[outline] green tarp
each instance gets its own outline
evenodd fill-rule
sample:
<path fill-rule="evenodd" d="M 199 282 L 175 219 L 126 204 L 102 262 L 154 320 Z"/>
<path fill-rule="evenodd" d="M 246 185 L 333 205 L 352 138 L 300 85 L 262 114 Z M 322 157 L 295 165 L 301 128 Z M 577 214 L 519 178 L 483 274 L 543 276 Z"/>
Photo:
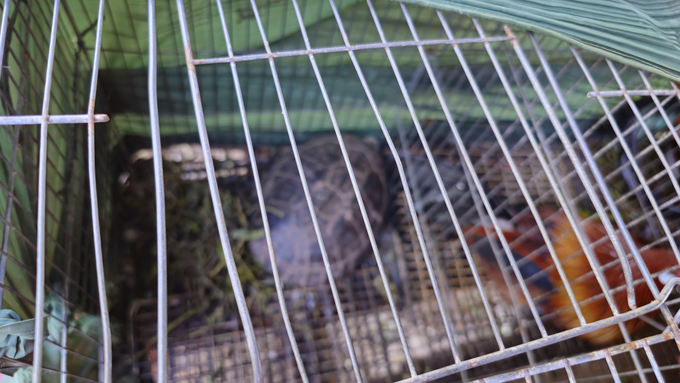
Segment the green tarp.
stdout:
<path fill-rule="evenodd" d="M 655 1 L 644 3 L 619 0 L 610 1 L 448 0 L 407 0 L 426 7 L 408 7 L 421 39 L 445 39 L 446 35 L 432 7 L 452 11 L 446 17 L 456 38 L 474 38 L 479 36 L 467 15 L 480 17 L 487 35 L 504 36 L 497 22 L 513 24 L 527 52 L 532 49 L 521 30 L 526 29 L 554 37 L 541 39 L 541 46 L 558 69 L 572 58 L 564 40 L 624 63 L 680 81 L 680 52 L 677 33 L 680 27 L 680 1 Z M 148 135 L 148 100 L 146 96 L 146 71 L 148 39 L 147 3 L 128 0 L 107 2 L 100 79 L 107 95 L 113 123 L 121 134 Z M 163 136 L 196 133 L 175 0 L 156 4 L 158 41 L 160 124 Z M 342 130 L 377 130 L 378 125 L 346 51 L 316 55 Z M 295 131 L 305 132 L 333 130 L 307 55 L 275 60 Z M 243 135 L 229 64 L 214 64 L 197 67 L 208 131 L 213 134 L 234 137 Z M 285 131 L 271 73 L 266 59 L 237 63 L 251 129 L 254 134 Z M 385 120 L 392 126 L 397 119 L 408 125 L 411 117 L 403 110 L 403 101 L 384 50 L 357 51 L 357 56 Z M 194 56 L 200 58 L 227 56 L 225 39 L 215 0 L 185 0 L 185 7 Z M 257 0 L 258 10 L 273 52 L 304 50 L 304 42 L 291 1 Z M 264 53 L 264 46 L 249 0 L 222 1 L 235 55 Z M 345 45 L 328 0 L 306 0 L 298 2 L 311 44 L 314 48 Z M 484 117 L 480 109 L 465 107 L 467 99 L 474 98 L 469 86 L 456 87 L 455 82 L 443 83 L 450 72 L 464 78 L 452 48 L 443 45 L 427 47 L 452 110 L 462 106 L 470 111 L 466 118 L 473 120 Z M 378 33 L 367 3 L 360 0 L 335 0 L 336 5 L 352 45 L 380 42 Z M 393 1 L 375 0 L 373 4 L 388 41 L 412 41 L 413 37 L 398 3 Z M 487 83 L 495 73 L 481 43 L 460 45 L 480 83 Z M 412 97 L 421 119 L 441 118 L 438 101 L 430 89 L 421 87 L 413 90 Z M 392 49 L 404 81 L 410 81 L 422 62 L 415 47 Z M 87 2 L 71 10 L 77 29 L 84 30 L 93 25 L 97 2 Z M 588 86 L 584 82 L 578 90 L 567 95 L 573 105 L 583 106 Z M 592 102 L 582 117 L 596 117 L 603 113 L 597 104 Z M 578 79 L 581 70 L 572 62 L 569 78 Z M 94 32 L 82 35 L 86 46 L 93 46 Z M 602 77 L 595 73 L 596 81 L 612 79 L 605 66 Z M 512 111 L 498 103 L 498 118 Z M 669 84 L 658 77 L 653 85 L 669 89 Z M 621 74 L 625 81 L 638 75 L 632 71 Z M 534 55 L 528 54 L 533 66 L 540 66 Z M 494 43 L 500 55 L 504 51 L 500 43 Z M 488 89 L 490 95 L 504 91 Z M 587 61 L 597 59 L 593 55 L 584 57 Z"/>
<path fill-rule="evenodd" d="M 620 62 L 664 76 L 676 82 L 680 82 L 680 0 L 646 0 L 642 1 L 628 0 L 551 0 L 547 1 L 527 0 L 402 0 L 405 2 L 492 20 L 552 36 Z"/>
<path fill-rule="evenodd" d="M 121 134 L 148 135 L 148 101 L 146 94 L 148 31 L 146 2 L 122 1 L 108 3 L 105 21 L 100 79 L 107 94 L 107 102 L 113 123 Z M 197 133 L 189 88 L 175 1 L 157 2 L 158 63 L 158 92 L 161 132 L 165 136 Z M 378 125 L 347 52 L 317 54 L 316 57 L 341 128 L 345 130 L 379 130 Z M 294 129 L 299 132 L 332 131 L 330 120 L 307 55 L 276 59 L 277 68 Z M 238 138 L 243 132 L 229 64 L 200 65 L 197 69 L 208 131 L 227 140 Z M 254 134 L 286 132 L 267 60 L 256 60 L 237 63 L 249 124 Z M 398 119 L 408 126 L 410 119 L 384 50 L 374 49 L 356 53 L 386 123 L 392 128 Z M 214 0 L 186 0 L 185 7 L 194 55 L 198 58 L 225 57 L 227 53 L 218 10 Z M 464 77 L 452 48 L 446 44 L 427 48 L 443 89 L 454 114 L 460 110 L 470 122 L 484 117 L 468 85 L 457 86 L 456 79 Z M 273 52 L 304 50 L 304 43 L 292 1 L 256 1 L 269 43 Z M 250 0 L 223 1 L 229 31 L 236 56 L 265 52 Z M 345 45 L 328 0 L 299 1 L 303 19 L 313 47 L 335 47 Z M 336 5 L 352 45 L 380 42 L 380 38 L 367 2 L 358 0 L 336 0 Z M 413 37 L 398 3 L 385 0 L 374 0 L 374 5 L 387 41 L 412 41 Z M 414 3 L 441 7 L 505 22 L 511 22 L 499 2 L 461 2 L 433 0 Z M 517 9 L 535 17 L 528 21 L 515 16 L 515 25 L 559 37 L 570 36 L 536 26 L 542 21 L 548 25 L 550 6 L 540 2 L 517 1 Z M 480 84 L 493 83 L 494 72 L 482 43 L 467 43 L 461 47 Z M 447 39 L 434 11 L 427 7 L 408 7 L 421 39 Z M 423 79 L 422 84 L 413 88 L 411 95 L 421 120 L 443 118 L 438 100 Z M 423 63 L 415 47 L 392 49 L 404 81 L 411 81 Z M 545 38 L 540 44 L 558 69 L 572 58 L 566 44 L 555 38 Z M 448 22 L 457 38 L 479 38 L 477 32 L 469 17 L 447 12 Z M 83 30 L 92 25 L 97 3 L 93 2 L 72 10 L 78 29 Z M 571 103 L 580 107 L 586 103 L 587 83 L 581 83 L 578 90 L 568 94 Z M 505 101 L 496 105 L 489 101 L 497 119 L 515 118 Z M 504 36 L 497 22 L 480 20 L 488 35 Z M 588 118 L 597 117 L 602 113 L 597 103 L 591 103 L 581 115 Z M 505 93 L 497 81 L 485 92 L 491 97 Z M 580 76 L 580 69 L 572 62 L 568 77 L 576 81 Z M 665 40 L 657 42 L 659 47 L 671 47 L 674 36 L 668 32 Z M 664 57 L 667 68 L 680 65 L 672 60 L 673 47 Z M 608 34 L 613 43 L 624 44 L 616 36 L 627 36 L 619 31 Z M 577 8 L 563 7 L 563 13 L 571 13 L 571 19 L 577 19 Z M 86 46 L 92 46 L 94 33 L 83 34 Z M 576 23 L 569 20 L 554 23 L 564 29 Z M 523 37 L 521 43 L 530 51 L 526 38 L 519 27 L 516 32 Z M 501 43 L 493 43 L 500 55 L 504 55 Z M 543 12 L 530 13 L 531 7 L 548 9 Z M 638 76 L 634 71 L 621 74 L 625 78 Z M 611 14 L 631 14 L 631 10 L 619 10 Z M 529 55 L 532 65 L 539 66 L 535 56 Z M 667 69 L 663 74 L 670 78 L 678 78 Z M 591 55 L 583 57 L 588 63 L 597 58 Z M 633 63 L 629 55 L 618 61 Z M 650 64 L 637 66 L 654 71 Z M 654 45 L 647 44 L 642 47 L 651 51 Z M 668 82 L 655 84 L 668 89 Z M 509 65 L 502 56 L 501 65 Z M 535 108 L 540 119 L 542 110 Z M 678 6 L 669 3 L 668 9 Z M 667 17 L 669 25 L 675 21 Z"/>

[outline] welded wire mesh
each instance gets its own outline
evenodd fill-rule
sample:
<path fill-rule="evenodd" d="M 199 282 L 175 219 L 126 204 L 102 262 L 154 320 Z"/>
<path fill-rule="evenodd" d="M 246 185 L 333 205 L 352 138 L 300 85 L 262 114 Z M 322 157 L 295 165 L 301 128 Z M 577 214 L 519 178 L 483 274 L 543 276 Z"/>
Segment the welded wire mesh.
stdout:
<path fill-rule="evenodd" d="M 40 343 L 43 370 L 50 376 L 96 381 L 99 373 L 101 342 L 97 320 L 87 323 L 90 314 L 100 312 L 95 273 L 94 240 L 91 222 L 90 196 L 87 192 L 87 131 L 73 122 L 86 123 L 88 73 L 92 67 L 92 58 L 83 45 L 74 44 L 68 37 L 74 26 L 65 16 L 59 26 L 51 22 L 54 18 L 52 5 L 43 2 L 5 1 L 3 8 L 2 70 L 0 83 L 3 113 L 2 136 L 2 221 L 3 233 L 0 269 L 3 312 L 10 310 L 23 320 L 33 318 L 36 310 L 46 311 L 41 326 L 52 335 Z M 99 161 L 97 171 L 102 176 L 94 187 L 101 191 L 100 215 L 104 221 L 102 226 L 107 234 L 111 211 L 108 170 L 103 162 L 109 154 L 106 138 L 111 132 L 103 131 L 96 143 Z M 24 369 L 31 376 L 28 369 L 39 356 L 28 349 L 28 356 L 4 360 L 2 374 L 10 376 Z M 3 355 L 10 356 L 12 344 L 5 339 Z M 43 92 L 51 86 L 51 98 L 43 98 Z M 41 121 L 50 123 L 50 130 L 40 128 Z M 48 51 L 61 58 L 52 63 Z M 43 113 L 45 105 L 49 105 L 49 117 Z M 102 239 L 106 245 L 109 237 L 105 234 Z M 44 148 L 49 156 L 41 155 Z"/>
<path fill-rule="evenodd" d="M 1 132 L 3 244 L 0 268 L 4 305 L 28 320 L 44 305 L 49 318 L 36 321 L 36 329 L 60 327 L 61 339 L 50 334 L 34 352 L 11 367 L 36 366 L 32 381 L 72 380 L 211 381 L 430 381 L 442 378 L 458 381 L 677 381 L 680 332 L 675 323 L 678 214 L 679 96 L 676 84 L 549 38 L 486 21 L 388 1 L 147 1 L 49 3 L 8 0 L 3 11 L 3 66 L 0 89 L 4 110 Z M 298 154 L 306 143 L 323 134 L 337 137 L 343 180 L 359 209 L 353 217 L 369 244 L 356 269 L 338 277 L 328 258 L 337 242 L 319 205 L 316 178 L 298 157 L 287 177 L 303 186 L 300 212 L 309 222 L 302 235 L 318 242 L 321 286 L 302 287 L 283 282 L 277 273 L 286 267 L 282 245 L 266 250 L 267 268 L 248 249 L 249 240 L 275 237 L 280 216 L 263 186 L 274 174 L 282 151 Z M 384 159 L 388 207 L 379 225 L 371 220 L 367 192 L 356 183 L 362 168 L 347 155 L 349 133 L 362 138 Z M 606 344 L 592 344 L 583 339 L 611 325 L 618 326 L 621 338 Z M 644 254 L 660 247 L 674 260 L 660 269 Z M 572 236 L 580 249 L 568 258 L 559 253 L 563 236 Z M 543 270 L 530 277 L 521 272 L 541 255 L 547 260 Z M 570 280 L 569 259 L 581 259 L 588 272 Z M 545 310 L 544 300 L 564 295 L 565 308 Z M 560 237 L 549 236 L 561 216 L 570 228 Z M 494 234 L 530 221 L 518 237 Z M 631 335 L 625 321 L 641 319 L 647 327 Z M 584 230 L 601 222 L 601 235 L 593 241 Z M 533 253 L 515 257 L 515 250 L 538 241 Z M 489 247 L 498 268 L 490 268 L 481 254 Z M 609 261 L 602 264 L 594 254 L 607 245 Z M 551 290 L 535 290 L 543 278 L 551 278 Z M 484 233 L 479 240 L 462 233 L 472 227 Z M 559 319 L 572 312 L 577 323 L 566 326 Z M 107 371 L 112 343 L 116 369 Z M 596 288 L 583 297 L 584 278 Z M 82 350 L 70 337 L 83 338 L 88 347 Z M 595 304 L 605 308 L 600 318 L 591 313 Z M 554 215 L 542 216 L 542 207 L 554 208 Z M 638 285 L 650 294 L 641 301 Z M 106 325 L 110 306 L 114 325 Z M 612 287 L 612 269 L 620 274 Z"/>

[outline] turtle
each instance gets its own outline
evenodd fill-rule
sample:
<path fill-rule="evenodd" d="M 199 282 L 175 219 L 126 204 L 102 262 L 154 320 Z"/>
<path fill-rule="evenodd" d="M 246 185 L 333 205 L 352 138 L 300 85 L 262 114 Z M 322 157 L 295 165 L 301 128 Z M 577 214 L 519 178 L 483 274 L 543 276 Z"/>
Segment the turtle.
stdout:
<path fill-rule="evenodd" d="M 336 135 L 327 135 L 312 139 L 299 146 L 298 150 L 324 244 L 334 278 L 338 280 L 350 274 L 371 250 L 369 238 L 344 159 Z M 262 187 L 277 265 L 281 280 L 284 284 L 311 287 L 327 283 L 327 277 L 320 247 L 303 189 L 302 183 L 291 147 L 286 147 L 273 156 L 270 167 L 262 173 Z M 387 182 L 382 159 L 374 142 L 351 135 L 345 135 L 343 139 L 361 195 L 371 227 L 377 237 L 381 229 L 387 204 Z M 250 252 L 266 271 L 272 273 L 266 237 L 249 241 Z"/>

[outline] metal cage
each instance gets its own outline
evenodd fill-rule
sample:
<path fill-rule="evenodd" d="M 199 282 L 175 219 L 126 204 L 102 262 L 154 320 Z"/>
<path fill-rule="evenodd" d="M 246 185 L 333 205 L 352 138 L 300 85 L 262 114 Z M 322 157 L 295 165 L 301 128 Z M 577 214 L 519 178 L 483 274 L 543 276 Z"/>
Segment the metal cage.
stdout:
<path fill-rule="evenodd" d="M 5 323 L 31 319 L 32 336 L 4 333 L 1 378 L 22 381 L 186 382 L 225 381 L 316 382 L 379 381 L 680 382 L 677 278 L 679 217 L 680 91 L 675 83 L 552 38 L 488 21 L 385 0 L 282 0 L 70 1 L 4 0 L 0 33 L 0 100 L 0 213 L 3 233 L 0 266 L 0 291 Z M 361 216 L 355 217 L 370 246 L 355 268 L 338 277 L 327 254 L 348 244 L 329 240 L 299 152 L 305 143 L 324 135 L 334 136 L 342 155 L 338 158 Z M 309 232 L 324 261 L 323 284 L 305 287 L 282 282 L 280 247 L 272 245 L 271 206 L 262 189 L 284 149 L 292 153 Z M 383 161 L 387 205 L 380 225 L 371 224 L 366 192 L 357 181 L 360 164 L 351 162 L 345 141 L 350 134 L 366 140 Z M 256 235 L 266 240 L 268 262 L 257 262 L 247 247 Z M 615 333 L 614 341 L 597 345 L 587 339 L 607 328 Z M 661 251 L 675 260 L 659 268 L 647 252 Z M 573 235 L 578 251 L 563 258 L 562 243 Z M 547 266 L 531 276 L 522 273 L 542 255 Z M 563 295 L 564 308 L 546 310 L 544 301 Z M 574 258 L 588 271 L 570 280 Z M 569 227 L 555 237 L 556 217 L 564 217 Z M 607 245 L 609 262 L 602 263 L 595 254 Z M 504 234 L 510 226 L 524 228 L 516 238 Z M 479 254 L 490 248 L 495 269 Z M 469 227 L 482 229 L 480 239 L 467 236 Z M 601 225 L 599 238 L 588 237 L 592 225 Z M 576 323 L 563 324 L 564 312 L 573 313 Z M 540 292 L 535 289 L 546 277 L 553 284 Z M 516 252 L 538 241 L 529 255 Z M 583 292 L 585 280 L 600 293 Z M 29 350 L 14 358 L 20 345 Z M 592 313 L 597 304 L 605 314 Z"/>

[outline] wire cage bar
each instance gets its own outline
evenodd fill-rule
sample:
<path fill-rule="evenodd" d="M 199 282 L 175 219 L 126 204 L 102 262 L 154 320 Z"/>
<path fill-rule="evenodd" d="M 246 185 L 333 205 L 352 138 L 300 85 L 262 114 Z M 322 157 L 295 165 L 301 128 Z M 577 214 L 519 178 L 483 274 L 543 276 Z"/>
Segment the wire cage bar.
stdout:
<path fill-rule="evenodd" d="M 191 381 L 377 381 L 426 382 L 442 379 L 466 382 L 674 381 L 680 372 L 679 248 L 680 92 L 675 83 L 551 38 L 493 22 L 386 0 L 258 0 L 227 2 L 215 0 L 60 2 L 5 0 L 0 28 L 0 126 L 0 202 L 3 230 L 0 270 L 1 313 L 10 323 L 33 318 L 34 330 L 29 352 L 2 351 L 16 381 Z M 303 239 L 313 240 L 313 250 L 295 248 L 294 255 L 316 254 L 323 285 L 305 286 L 288 279 L 292 269 L 307 276 L 306 265 L 287 258 L 288 250 Z M 352 271 L 339 275 L 335 249 L 350 257 L 353 241 L 331 225 L 342 215 L 366 246 Z M 364 182 L 365 173 L 379 167 L 384 182 L 386 206 L 376 224 L 372 191 Z M 294 202 L 286 184 L 272 184 L 277 177 L 299 186 L 299 211 L 290 212 L 273 202 Z M 355 138 L 379 155 L 381 165 L 356 160 Z M 345 185 L 351 203 L 330 216 L 325 209 L 342 192 L 336 181 Z M 326 134 L 336 149 L 310 157 L 307 147 Z M 293 217 L 307 224 L 280 242 L 282 224 Z M 261 239 L 265 253 L 261 259 L 250 244 Z M 318 170 L 329 157 L 328 175 Z"/>
<path fill-rule="evenodd" d="M 50 338 L 37 337 L 25 346 L 20 338 L 21 351 L 7 351 L 13 344 L 6 339 L 3 354 L 18 359 L 13 363 L 3 363 L 9 370 L 34 365 L 33 373 L 29 368 L 23 378 L 41 382 L 44 370 L 61 377 L 61 381 L 74 377 L 87 380 L 87 376 L 74 375 L 69 369 L 67 360 L 80 362 L 83 366 L 100 364 L 97 357 L 82 351 L 88 348 L 96 350 L 101 346 L 97 337 L 73 324 L 71 313 L 76 309 L 87 309 L 98 300 L 88 281 L 96 279 L 89 269 L 90 246 L 99 247 L 97 260 L 99 287 L 104 288 L 99 229 L 94 230 L 87 223 L 80 186 L 85 185 L 84 152 L 79 146 L 84 144 L 83 136 L 72 130 L 72 124 L 89 124 L 93 139 L 94 123 L 108 122 L 108 116 L 94 113 L 98 53 L 94 60 L 94 72 L 88 113 L 83 115 L 72 114 L 85 108 L 81 98 L 53 100 L 54 95 L 64 94 L 66 78 L 59 76 L 83 63 L 76 54 L 74 61 L 55 63 L 55 56 L 64 52 L 63 38 L 59 38 L 60 3 L 55 1 L 53 9 L 43 5 L 32 8 L 23 3 L 7 1 L 4 5 L 0 49 L 3 59 L 3 107 L 7 116 L 3 116 L 3 182 L 3 196 L 6 202 L 3 220 L 2 270 L 3 312 L 12 311 L 17 319 L 34 311 L 46 313 L 35 317 L 35 334 L 50 333 Z M 90 161 L 93 215 L 97 216 L 97 188 L 103 187 L 94 180 L 94 139 L 90 143 Z M 37 47 L 48 50 L 44 64 L 32 59 L 29 52 Z M 110 380 L 111 340 L 104 337 L 107 372 Z M 39 86 L 37 82 L 25 87 L 36 75 L 44 87 L 42 103 L 38 103 Z M 27 20 L 48 21 L 41 27 L 29 28 Z M 103 298 L 101 320 L 108 328 L 105 299 Z M 97 30 L 100 41 L 102 36 L 103 0 Z M 80 95 L 78 79 L 72 77 L 74 95 Z M 21 357 L 20 353 L 31 352 L 33 361 Z M 36 130 L 19 125 L 40 125 L 39 136 Z M 37 220 L 31 212 L 37 210 Z M 101 215 L 108 219 L 109 211 Z M 35 290 L 28 287 L 35 282 Z M 43 351 L 50 357 L 43 359 Z"/>

